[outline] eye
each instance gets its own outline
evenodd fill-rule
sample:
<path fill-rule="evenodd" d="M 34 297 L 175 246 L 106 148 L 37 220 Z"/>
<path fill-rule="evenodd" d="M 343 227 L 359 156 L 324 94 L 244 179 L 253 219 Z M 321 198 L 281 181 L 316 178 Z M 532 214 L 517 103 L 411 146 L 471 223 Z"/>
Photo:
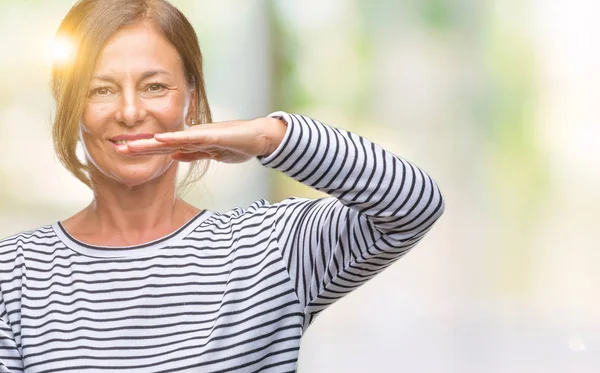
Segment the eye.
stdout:
<path fill-rule="evenodd" d="M 89 95 L 90 97 L 95 96 L 107 96 L 112 93 L 111 92 L 109 87 L 99 87 L 97 88 L 91 89 Z"/>
<path fill-rule="evenodd" d="M 147 84 L 146 90 L 152 93 L 157 93 L 162 91 L 167 88 L 166 87 L 164 84 L 160 83 L 152 83 L 148 85 Z"/>

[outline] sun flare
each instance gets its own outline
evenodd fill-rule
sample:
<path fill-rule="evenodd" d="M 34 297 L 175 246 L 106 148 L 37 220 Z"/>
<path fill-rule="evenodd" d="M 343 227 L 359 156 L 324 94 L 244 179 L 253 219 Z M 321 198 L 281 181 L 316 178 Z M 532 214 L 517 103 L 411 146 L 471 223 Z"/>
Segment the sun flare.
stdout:
<path fill-rule="evenodd" d="M 51 49 L 51 59 L 54 64 L 63 64 L 67 63 L 72 60 L 75 54 L 75 49 L 72 41 L 65 37 L 57 37 L 53 41 Z"/>

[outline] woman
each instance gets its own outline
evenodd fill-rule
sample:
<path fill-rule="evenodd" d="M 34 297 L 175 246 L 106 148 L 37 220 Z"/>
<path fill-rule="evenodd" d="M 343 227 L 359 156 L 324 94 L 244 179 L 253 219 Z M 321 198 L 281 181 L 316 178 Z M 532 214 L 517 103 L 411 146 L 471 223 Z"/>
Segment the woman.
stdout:
<path fill-rule="evenodd" d="M 0 372 L 118 371 L 145 372 L 295 372 L 301 336 L 319 312 L 393 263 L 422 238 L 443 211 L 443 199 L 434 181 L 420 169 L 355 134 L 328 126 L 308 117 L 279 112 L 255 120 L 213 123 L 205 94 L 200 50 L 193 28 L 179 11 L 163 0 L 81 0 L 70 10 L 57 32 L 76 46 L 75 58 L 53 69 L 53 91 L 57 106 L 53 132 L 57 156 L 73 174 L 92 189 L 94 197 L 89 206 L 64 221 L 0 240 Z M 238 163 L 255 157 L 263 164 L 333 197 L 314 200 L 291 198 L 275 205 L 259 200 L 247 208 L 218 213 L 192 207 L 177 196 L 176 175 L 178 162 L 193 162 L 192 171 L 208 159 Z M 85 162 L 79 161 L 74 152 L 79 141 L 85 151 Z"/>

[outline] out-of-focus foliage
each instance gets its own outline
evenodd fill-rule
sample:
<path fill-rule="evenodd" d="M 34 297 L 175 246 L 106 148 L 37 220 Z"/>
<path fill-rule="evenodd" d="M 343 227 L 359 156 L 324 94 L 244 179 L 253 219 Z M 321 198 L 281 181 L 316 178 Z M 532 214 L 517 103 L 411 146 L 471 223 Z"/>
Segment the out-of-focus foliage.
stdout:
<path fill-rule="evenodd" d="M 600 302 L 595 295 L 600 284 L 597 218 L 600 208 L 600 156 L 597 100 L 600 83 L 600 57 L 594 36 L 600 34 L 599 2 L 592 0 L 553 1 L 467 0 L 249 0 L 197 1 L 172 1 L 189 17 L 197 31 L 206 62 L 207 89 L 216 120 L 249 118 L 280 110 L 305 114 L 334 126 L 357 132 L 426 169 L 438 181 L 447 200 L 446 214 L 416 250 L 319 316 L 304 338 L 299 371 L 304 372 L 540 372 L 597 372 L 600 364 Z M 52 154 L 49 126 L 53 106 L 48 89 L 48 46 L 55 28 L 74 1 L 1 0 L 0 5 L 0 140 L 0 230 L 1 236 L 63 218 L 85 206 L 91 195 L 60 168 Z M 277 201 L 290 195 L 317 197 L 317 193 L 251 162 L 243 166 L 214 165 L 205 181 L 186 197 L 201 207 L 222 210 L 266 197 Z"/>

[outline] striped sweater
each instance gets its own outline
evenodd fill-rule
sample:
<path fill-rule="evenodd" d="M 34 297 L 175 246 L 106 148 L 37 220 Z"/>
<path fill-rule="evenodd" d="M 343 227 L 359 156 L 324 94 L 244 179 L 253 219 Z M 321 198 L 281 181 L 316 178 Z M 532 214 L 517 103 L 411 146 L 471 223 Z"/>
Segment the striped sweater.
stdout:
<path fill-rule="evenodd" d="M 443 211 L 443 199 L 435 183 L 424 171 L 355 134 L 331 127 L 301 115 L 276 112 L 270 115 L 284 120 L 289 125 L 283 142 L 272 155 L 258 158 L 262 164 L 330 195 L 320 199 L 290 198 L 274 205 L 260 199 L 245 210 L 239 208 L 223 213 L 204 211 L 172 234 L 149 243 L 126 247 L 104 247 L 88 245 L 70 236 L 59 222 L 0 240 L 0 372 L 99 372 L 122 371 L 137 373 L 164 372 L 296 372 L 301 335 L 321 311 L 368 280 L 400 258 L 422 238 Z"/>

